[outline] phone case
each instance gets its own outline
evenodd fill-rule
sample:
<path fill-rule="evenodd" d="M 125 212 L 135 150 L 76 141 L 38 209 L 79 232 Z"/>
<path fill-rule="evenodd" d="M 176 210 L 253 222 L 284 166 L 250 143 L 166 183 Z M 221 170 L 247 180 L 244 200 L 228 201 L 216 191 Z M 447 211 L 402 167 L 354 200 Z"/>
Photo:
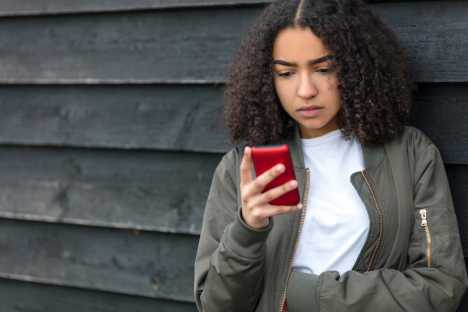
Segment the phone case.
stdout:
<path fill-rule="evenodd" d="M 285 171 L 267 185 L 263 191 L 264 192 L 268 191 L 268 190 L 281 185 L 295 178 L 294 168 L 289 151 L 288 144 L 280 145 L 256 147 L 252 147 L 252 158 L 256 175 L 258 176 L 276 165 L 282 163 L 285 167 Z M 296 205 L 300 202 L 300 198 L 298 188 L 296 188 L 271 201 L 270 204 L 275 205 Z"/>

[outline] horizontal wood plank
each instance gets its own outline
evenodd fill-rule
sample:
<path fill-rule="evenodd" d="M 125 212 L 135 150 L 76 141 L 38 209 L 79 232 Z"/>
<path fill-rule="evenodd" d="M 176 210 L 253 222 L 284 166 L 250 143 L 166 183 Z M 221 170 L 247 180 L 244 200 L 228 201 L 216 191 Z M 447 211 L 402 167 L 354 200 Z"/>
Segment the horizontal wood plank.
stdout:
<path fill-rule="evenodd" d="M 225 7 L 215 7 L 203 10 L 188 9 L 143 11 L 109 14 L 84 14 L 67 16 L 6 18 L 0 20 L 0 44 L 2 48 L 2 57 L 0 61 L 0 83 L 7 84 L 25 83 L 38 84 L 82 84 L 201 83 L 223 83 L 225 75 L 225 70 L 240 42 L 241 38 L 261 8 L 257 6 L 240 6 L 235 9 Z M 464 35 L 468 25 L 468 2 L 405 2 L 373 4 L 372 8 L 388 22 L 401 38 L 403 44 L 408 50 L 416 80 L 423 82 L 468 82 L 468 37 Z"/>
<path fill-rule="evenodd" d="M 230 6 L 251 5 L 264 4 L 272 2 L 267 0 L 140 0 L 136 1 L 126 0 L 102 0 L 98 1 L 88 0 L 82 0 L 74 2 L 65 2 L 58 0 L 23 0 L 20 2 L 13 0 L 3 0 L 0 4 L 0 16 L 22 16 L 45 15 L 88 13 L 120 12 L 140 10 L 154 10 L 192 7 L 193 8 L 220 6 Z"/>
<path fill-rule="evenodd" d="M 132 296 L 114 294 L 110 293 L 84 290 L 70 287 L 61 287 L 50 285 L 20 282 L 12 280 L 0 279 L 0 299 L 2 303 L 2 311 L 7 312 L 60 312 L 64 311 L 77 312 L 126 312 L 130 311 L 135 312 L 197 312 L 194 304 L 176 302 Z M 468 294 L 465 294 L 462 302 L 457 312 L 467 311 L 468 307 Z"/>
<path fill-rule="evenodd" d="M 468 28 L 468 1 L 441 1 L 427 2 L 418 2 L 383 3 L 373 6 L 373 11 L 385 21 L 398 35 L 402 44 L 407 51 L 414 76 L 418 82 L 466 82 L 468 77 L 468 36 L 465 35 Z M 435 19 L 439 22 L 434 23 Z"/>
<path fill-rule="evenodd" d="M 0 279 L 0 299 L 2 312 L 61 312 L 65 311 L 74 312 L 153 312 L 196 312 L 196 308 L 194 304 L 164 300 L 110 293 L 109 292 L 93 291 L 71 287 L 65 287 L 4 279 Z"/>
<path fill-rule="evenodd" d="M 0 86 L 0 144 L 29 145 L 39 146 L 43 145 L 131 149 L 148 149 L 224 153 L 233 146 L 229 144 L 222 114 L 222 86 L 162 86 L 128 86 L 124 88 L 113 86 Z M 429 135 L 440 148 L 444 155 L 447 163 L 468 164 L 468 89 L 466 84 L 421 84 L 416 101 L 413 124 L 420 128 Z"/>
<path fill-rule="evenodd" d="M 425 84 L 420 84 L 418 94 L 415 103 L 412 123 L 426 133 L 440 149 L 444 157 L 444 162 L 452 164 L 468 164 L 468 89 L 466 84 L 445 84 L 441 85 Z"/>
<path fill-rule="evenodd" d="M 187 9 L 162 11 L 107 14 L 103 15 L 97 14 L 45 17 L 32 17 L 0 19 L 0 43 L 2 47 L 2 57 L 0 61 L 0 83 L 9 84 L 23 83 L 56 84 L 123 84 L 158 83 L 213 83 L 222 82 L 224 66 L 230 61 L 231 53 L 239 43 L 239 32 L 246 28 L 255 10 L 244 8 L 237 10 L 232 10 L 225 8 L 215 8 L 208 10 L 191 10 Z M 15 36 L 8 35 L 14 32 Z"/>
<path fill-rule="evenodd" d="M 2 311 L 7 312 L 61 312 L 65 311 L 74 312 L 126 312 L 130 311 L 135 312 L 197 312 L 196 308 L 194 304 L 176 302 L 132 296 L 114 294 L 104 292 L 90 291 L 68 287 L 62 287 L 32 283 L 25 283 L 12 280 L 0 279 L 0 299 L 2 303 Z M 468 310 L 468 294 L 465 294 L 462 302 L 457 312 L 463 312 Z"/>
<path fill-rule="evenodd" d="M 458 226 L 460 231 L 465 258 L 468 256 L 468 192 L 467 194 L 468 186 L 468 166 L 464 165 L 450 165 L 446 166 L 447 174 L 448 176 L 454 203 L 458 221 Z"/>
<path fill-rule="evenodd" d="M 184 235 L 170 235 L 133 231 L 102 229 L 76 226 L 0 220 L 2 255 L 0 259 L 0 278 L 63 286 L 67 286 L 154 298 L 165 299 L 193 303 L 192 285 L 193 277 L 193 265 L 197 244 L 197 237 Z"/>
<path fill-rule="evenodd" d="M 192 291 L 193 265 L 198 239 L 194 236 L 178 235 L 168 235 L 144 232 L 89 228 L 76 226 L 0 220 L 3 235 L 0 238 L 0 244 L 3 248 L 0 260 L 0 278 L 44 284 L 72 287 L 153 298 L 176 300 L 184 302 L 193 302 Z M 465 255 L 467 251 L 466 233 L 461 229 Z M 459 214 L 460 225 L 463 226 L 465 219 L 461 219 Z"/>
<path fill-rule="evenodd" d="M 124 0 L 102 0 L 98 1 L 88 0 L 83 0 L 75 2 L 65 2 L 58 0 L 23 0 L 20 2 L 13 0 L 3 0 L 0 4 L 0 17 L 5 16 L 21 16 L 66 14 L 89 13 L 119 12 L 141 10 L 153 10 L 194 7 L 195 8 L 201 8 L 217 6 L 232 6 L 255 5 L 265 5 L 273 1 L 270 0 L 140 0 L 136 1 Z M 367 2 L 390 2 L 395 0 L 370 0 Z"/>
<path fill-rule="evenodd" d="M 218 154 L 125 152 L 56 149 L 0 148 L 0 155 L 0 212 L 0 217 L 8 219 L 84 225 L 120 229 L 130 229 L 174 233 L 199 234 L 206 199 L 214 170 L 220 159 Z M 447 165 L 455 203 L 460 214 L 462 227 L 468 229 L 468 215 L 466 191 L 468 184 L 468 165 Z"/>
<path fill-rule="evenodd" d="M 37 145 L 51 145 L 66 146 L 144 149 L 185 150 L 209 152 L 223 152 L 230 148 L 224 127 L 222 112 L 222 88 L 214 86 L 189 86 L 128 86 L 123 88 L 114 86 L 0 86 L 0 144 Z"/>
<path fill-rule="evenodd" d="M 3 147 L 0 151 L 0 211 L 0 217 L 16 219 L 140 230 L 196 234 L 200 232 L 202 213 L 214 169 L 220 158 L 218 154 L 126 152 L 52 149 L 7 148 Z"/>

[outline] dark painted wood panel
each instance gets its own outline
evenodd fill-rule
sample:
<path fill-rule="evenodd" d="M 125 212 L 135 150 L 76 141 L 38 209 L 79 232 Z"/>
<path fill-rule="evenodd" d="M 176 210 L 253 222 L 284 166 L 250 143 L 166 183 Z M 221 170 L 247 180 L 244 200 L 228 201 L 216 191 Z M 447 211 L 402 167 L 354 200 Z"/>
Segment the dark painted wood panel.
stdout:
<path fill-rule="evenodd" d="M 21 2 L 14 0 L 3 0 L 0 4 L 0 16 L 13 16 L 34 15 L 57 14 L 89 13 L 96 12 L 108 12 L 123 11 L 146 10 L 192 7 L 195 8 L 201 8 L 213 6 L 230 6 L 253 5 L 263 5 L 272 2 L 271 0 L 140 0 L 136 1 L 122 0 L 102 0 L 98 1 L 82 0 L 78 2 L 65 2 L 58 0 L 22 0 Z M 391 2 L 395 0 L 370 0 L 367 2 Z M 421 0 L 411 0 L 415 2 Z"/>
<path fill-rule="evenodd" d="M 136 231 L 103 229 L 66 225 L 0 220 L 1 229 L 0 244 L 3 253 L 0 259 L 0 277 L 10 279 L 64 286 L 68 286 L 162 299 L 168 299 L 186 302 L 193 302 L 192 288 L 193 280 L 193 267 L 198 239 L 194 236 L 184 235 L 170 235 Z"/>
<path fill-rule="evenodd" d="M 56 223 L 76 224 L 100 227 L 131 229 L 143 229 L 149 231 L 194 234 L 200 234 L 203 211 L 213 172 L 222 155 L 215 154 L 123 152 L 58 149 L 3 148 L 0 151 L 0 217 L 18 220 L 29 220 Z M 468 215 L 466 191 L 468 184 L 468 165 L 448 165 L 456 207 L 460 214 L 462 228 L 468 229 Z"/>
<path fill-rule="evenodd" d="M 108 83 L 166 83 L 170 82 L 189 83 L 221 82 L 225 65 L 230 61 L 231 53 L 239 43 L 239 37 L 250 21 L 255 10 L 246 8 L 235 10 L 224 8 L 192 10 L 187 9 L 162 11 L 106 14 L 73 15 L 67 16 L 10 18 L 0 19 L 0 44 L 2 48 L 0 62 L 0 83 L 76 83 L 85 84 Z"/>
<path fill-rule="evenodd" d="M 0 220 L 3 235 L 0 238 L 2 253 L 0 260 L 0 278 L 62 286 L 66 286 L 163 299 L 171 299 L 186 302 L 192 302 L 193 261 L 195 256 L 197 238 L 193 236 L 159 234 L 144 232 L 88 228 L 76 226 L 53 225 L 49 224 Z"/>
<path fill-rule="evenodd" d="M 0 83 L 78 83 L 82 84 L 109 83 L 192 83 L 223 82 L 226 65 L 230 62 L 234 51 L 239 46 L 240 38 L 262 7 L 241 6 L 235 9 L 227 7 L 214 7 L 201 10 L 185 9 L 173 10 L 139 11 L 127 13 L 97 14 L 45 17 L 4 18 L 0 20 L 0 44 L 2 48 L 0 62 Z M 468 2 L 405 2 L 376 4 L 372 7 L 388 21 L 401 37 L 404 45 L 409 50 L 410 58 L 414 63 L 413 69 L 418 81 L 468 81 L 468 37 L 464 35 L 468 24 Z"/>
<path fill-rule="evenodd" d="M 456 165 L 446 166 L 448 176 L 452 192 L 453 199 L 455 207 L 461 236 L 464 250 L 464 255 L 468 256 L 468 188 L 468 166 Z"/>
<path fill-rule="evenodd" d="M 222 87 L 208 85 L 200 86 L 161 85 L 157 86 L 128 86 L 124 88 L 115 86 L 0 86 L 0 143 L 20 145 L 45 145 L 134 149 L 142 148 L 149 149 L 224 153 L 231 148 L 224 125 L 222 113 Z M 466 84 L 422 84 L 416 99 L 415 124 L 428 134 L 441 149 L 447 163 L 468 164 L 468 89 Z"/>
<path fill-rule="evenodd" d="M 18 219 L 119 228 L 137 229 L 152 231 L 198 234 L 200 230 L 203 209 L 214 169 L 221 156 L 217 154 L 127 152 L 87 150 L 11 148 L 0 147 L 0 217 Z"/>
<path fill-rule="evenodd" d="M 0 306 L 2 312 L 107 312 L 196 312 L 196 306 L 192 303 L 187 303 L 118 294 L 98 291 L 93 291 L 70 287 L 65 287 L 4 279 L 0 279 Z"/>
<path fill-rule="evenodd" d="M 419 91 L 415 103 L 415 109 L 413 113 L 414 120 L 413 123 L 427 134 L 431 138 L 441 151 L 446 163 L 457 164 L 468 164 L 468 86 L 460 84 L 446 84 L 442 85 L 424 84 L 420 84 Z"/>
<path fill-rule="evenodd" d="M 26 145 L 60 145 L 89 147 L 132 148 L 184 150 L 212 152 L 225 152 L 229 147 L 222 115 L 222 87 L 208 85 L 202 86 L 192 86 L 156 85 L 154 86 L 128 86 L 124 87 L 110 86 L 105 87 L 93 86 L 0 86 L 0 143 L 8 143 Z"/>
<path fill-rule="evenodd" d="M 43 285 L 32 283 L 26 283 L 0 279 L 0 297 L 2 312 L 61 312 L 65 311 L 74 312 L 181 312 L 196 312 L 195 304 L 181 303 L 130 296 L 112 294 L 103 292 L 89 291 L 66 287 L 60 287 L 49 285 Z M 468 310 L 468 293 L 459 308 L 457 312 L 463 312 Z"/>
<path fill-rule="evenodd" d="M 408 51 L 414 74 L 419 82 L 454 82 L 467 81 L 468 65 L 468 37 L 466 33 L 468 26 L 468 1 L 437 1 L 435 2 L 417 2 L 380 4 L 373 6 L 374 11 L 386 21 L 398 35 L 403 45 Z"/>
<path fill-rule="evenodd" d="M 140 0 L 136 1 L 128 0 L 102 0 L 98 1 L 88 0 L 82 0 L 75 2 L 66 2 L 58 0 L 24 0 L 20 1 L 10 0 L 3 0 L 0 4 L 0 16 L 15 16 L 34 15 L 57 14 L 87 13 L 98 12 L 105 12 L 166 9 L 171 8 L 184 8 L 191 7 L 195 8 L 217 6 L 229 6 L 250 5 L 263 4 L 271 2 L 267 0 Z"/>

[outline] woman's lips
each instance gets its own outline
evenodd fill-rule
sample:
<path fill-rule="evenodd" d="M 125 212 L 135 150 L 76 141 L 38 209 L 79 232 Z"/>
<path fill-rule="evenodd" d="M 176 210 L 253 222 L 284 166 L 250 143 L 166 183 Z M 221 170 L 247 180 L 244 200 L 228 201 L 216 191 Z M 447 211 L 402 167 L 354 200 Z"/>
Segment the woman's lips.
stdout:
<path fill-rule="evenodd" d="M 313 117 L 318 115 L 319 114 L 320 114 L 322 107 L 311 107 L 309 108 L 303 108 L 298 110 L 298 112 L 301 116 L 306 117 Z"/>

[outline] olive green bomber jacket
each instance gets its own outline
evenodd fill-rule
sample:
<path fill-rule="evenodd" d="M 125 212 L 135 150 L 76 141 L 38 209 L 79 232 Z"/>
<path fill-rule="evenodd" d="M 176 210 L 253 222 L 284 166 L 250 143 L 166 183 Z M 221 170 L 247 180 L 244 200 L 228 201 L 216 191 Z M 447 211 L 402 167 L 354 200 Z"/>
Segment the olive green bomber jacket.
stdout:
<path fill-rule="evenodd" d="M 242 220 L 240 211 L 239 170 L 243 150 L 238 146 L 225 154 L 215 171 L 205 208 L 202 229 L 195 264 L 194 296 L 199 311 L 208 312 L 220 311 L 259 312 L 285 311 L 296 312 L 325 312 L 408 311 L 441 312 L 456 311 L 468 283 L 458 227 L 444 165 L 438 149 L 424 133 L 408 125 L 401 136 L 384 145 L 362 145 L 365 170 L 351 174 L 350 180 L 364 203 L 370 219 L 369 234 L 352 270 L 342 274 L 329 270 L 318 275 L 292 271 L 291 265 L 299 232 L 308 208 L 306 201 L 301 211 L 273 217 L 266 228 L 259 230 L 251 228 Z M 296 126 L 294 138 L 283 142 L 289 145 L 302 201 L 307 199 L 309 173 L 304 164 L 299 131 Z"/>

